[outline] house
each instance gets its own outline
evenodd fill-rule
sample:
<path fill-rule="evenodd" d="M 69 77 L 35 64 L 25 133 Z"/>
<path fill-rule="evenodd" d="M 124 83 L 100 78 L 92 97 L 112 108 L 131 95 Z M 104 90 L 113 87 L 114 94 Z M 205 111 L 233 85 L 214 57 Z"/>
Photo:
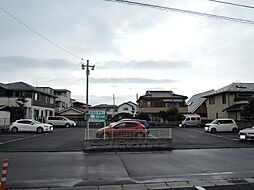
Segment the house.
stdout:
<path fill-rule="evenodd" d="M 118 114 L 123 113 L 127 113 L 133 116 L 137 116 L 136 115 L 138 111 L 138 105 L 130 101 L 123 103 L 117 107 L 117 111 L 116 113 Z"/>
<path fill-rule="evenodd" d="M 254 98 L 254 83 L 232 83 L 218 90 L 211 92 L 203 97 L 207 98 L 206 102 L 207 108 L 208 119 L 223 118 L 231 118 L 237 120 L 241 120 L 241 112 L 244 108 L 248 104 L 250 100 Z"/>
<path fill-rule="evenodd" d="M 53 89 L 49 87 L 37 87 L 38 89 L 51 94 L 55 96 L 56 96 L 55 103 L 55 112 L 58 112 L 66 108 L 71 107 L 72 103 L 71 102 L 71 92 L 69 90 L 65 89 Z"/>
<path fill-rule="evenodd" d="M 187 105 L 186 105 L 185 101 L 188 97 L 186 96 L 175 94 L 171 91 L 152 91 L 148 90 L 150 91 L 146 91 L 145 95 L 139 97 L 137 101 L 140 113 L 144 113 L 148 114 L 152 121 L 156 121 L 161 119 L 157 116 L 160 111 L 166 111 L 170 108 L 172 107 L 176 107 L 177 108 L 179 113 L 187 113 L 188 111 Z"/>
<path fill-rule="evenodd" d="M 101 104 L 97 105 L 96 105 L 88 109 L 93 110 L 101 110 L 105 111 L 107 116 L 107 120 L 111 120 L 117 112 L 117 107 L 116 105 Z"/>
<path fill-rule="evenodd" d="M 214 92 L 214 90 L 210 90 L 208 91 L 194 95 L 187 101 L 188 109 L 188 113 L 194 114 L 198 114 L 199 115 L 203 118 L 207 118 L 207 111 L 206 100 L 207 98 L 203 97 L 206 95 L 210 93 Z"/>
<path fill-rule="evenodd" d="M 51 93 L 46 92 L 36 88 L 30 85 L 23 82 L 14 82 L 16 83 L 12 83 L 4 84 L 0 83 L 0 105 L 3 105 L 11 107 L 9 108 L 14 108 L 12 113 L 11 116 L 11 120 L 20 119 L 17 117 L 22 117 L 29 118 L 44 121 L 47 116 L 51 116 L 55 114 L 54 105 L 55 107 L 55 99 L 56 97 Z M 17 116 L 17 110 L 18 108 L 22 109 L 22 116 L 21 115 Z"/>

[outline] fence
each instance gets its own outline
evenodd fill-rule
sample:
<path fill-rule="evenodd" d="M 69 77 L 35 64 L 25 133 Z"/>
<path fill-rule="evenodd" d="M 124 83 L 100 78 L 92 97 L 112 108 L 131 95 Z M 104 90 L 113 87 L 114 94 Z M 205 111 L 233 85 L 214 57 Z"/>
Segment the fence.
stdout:
<path fill-rule="evenodd" d="M 147 138 L 151 139 L 166 138 L 171 139 L 172 137 L 171 130 L 172 132 L 171 128 L 150 128 L 149 130 L 133 129 L 117 129 L 113 130 L 97 129 L 90 128 L 89 130 L 85 129 L 85 140 L 96 139 L 142 139 L 147 139 Z"/>
<path fill-rule="evenodd" d="M 160 129 L 156 128 L 154 129 L 149 129 L 149 131 L 143 130 L 119 130 L 113 131 L 98 129 L 88 129 L 90 130 L 85 129 L 84 150 L 85 152 L 90 151 L 112 151 L 116 150 L 125 151 L 135 151 L 135 150 L 139 151 L 155 149 L 158 150 L 172 150 L 172 139 L 171 128 L 162 128 Z"/>

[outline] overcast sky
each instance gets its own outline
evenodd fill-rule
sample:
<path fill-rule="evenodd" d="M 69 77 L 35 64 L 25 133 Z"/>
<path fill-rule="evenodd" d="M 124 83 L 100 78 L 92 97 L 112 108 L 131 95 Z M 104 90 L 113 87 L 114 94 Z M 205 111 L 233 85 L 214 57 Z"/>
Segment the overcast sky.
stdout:
<path fill-rule="evenodd" d="M 85 60 L 89 59 L 91 64 L 96 65 L 90 76 L 89 101 L 92 105 L 104 103 L 113 104 L 112 97 L 115 93 L 116 105 L 128 101 L 136 102 L 136 95 L 144 95 L 146 90 L 171 90 L 175 93 L 190 97 L 195 94 L 212 89 L 217 89 L 234 82 L 254 82 L 254 25 L 246 24 L 195 16 L 186 15 L 173 12 L 109 2 L 101 0 L 0 0 L 0 6 L 32 28 L 64 48 Z M 0 83 L 23 81 L 34 86 L 48 86 L 54 88 L 63 88 L 71 90 L 72 98 L 85 102 L 85 72 L 81 70 L 81 60 L 59 49 L 29 30 L 0 10 Z M 206 0 L 137 0 L 142 2 L 182 9 L 245 19 L 254 20 L 254 9 L 241 8 L 217 3 Z M 247 4 L 254 6 L 253 0 L 230 0 L 231 2 Z"/>

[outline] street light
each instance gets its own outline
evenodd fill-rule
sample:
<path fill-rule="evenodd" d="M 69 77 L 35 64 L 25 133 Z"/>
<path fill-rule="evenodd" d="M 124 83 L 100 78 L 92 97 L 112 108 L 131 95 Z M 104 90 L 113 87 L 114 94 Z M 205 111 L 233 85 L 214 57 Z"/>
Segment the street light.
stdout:
<path fill-rule="evenodd" d="M 86 69 L 86 113 L 85 111 L 86 115 L 87 129 L 87 139 L 89 139 L 89 114 L 88 101 L 88 97 L 89 81 L 89 76 L 90 72 L 89 68 L 91 68 L 91 70 L 94 70 L 95 69 L 95 65 L 89 65 L 89 60 L 87 60 L 87 62 L 86 66 L 83 62 L 83 58 L 81 64 L 81 69 L 84 70 Z"/>

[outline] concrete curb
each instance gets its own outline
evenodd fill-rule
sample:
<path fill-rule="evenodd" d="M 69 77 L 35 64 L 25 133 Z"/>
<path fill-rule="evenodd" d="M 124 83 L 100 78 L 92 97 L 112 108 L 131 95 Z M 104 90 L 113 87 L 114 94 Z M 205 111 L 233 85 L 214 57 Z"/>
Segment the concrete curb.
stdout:
<path fill-rule="evenodd" d="M 223 186 L 245 185 L 246 184 L 254 185 L 254 177 L 252 178 L 240 178 L 234 179 L 236 178 L 224 179 L 202 180 L 197 180 L 197 179 L 189 181 L 175 181 L 163 182 L 143 183 L 127 184 L 109 185 L 87 186 L 62 187 L 42 188 L 10 188 L 7 189 L 20 190 L 165 190 L 172 189 L 191 188 L 202 187 L 205 189 L 206 187 Z"/>

